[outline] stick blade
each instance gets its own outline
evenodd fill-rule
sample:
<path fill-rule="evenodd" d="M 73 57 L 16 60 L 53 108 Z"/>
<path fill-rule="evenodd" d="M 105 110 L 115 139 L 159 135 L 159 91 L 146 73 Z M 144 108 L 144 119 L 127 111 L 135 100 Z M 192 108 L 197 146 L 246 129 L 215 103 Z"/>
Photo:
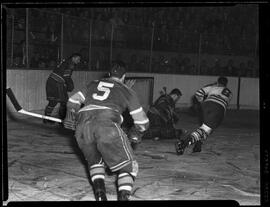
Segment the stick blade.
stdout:
<path fill-rule="evenodd" d="M 9 89 L 6 89 L 6 93 L 11 101 L 17 112 L 18 111 L 22 109 L 22 108 L 18 102 L 11 88 L 7 88 Z"/>

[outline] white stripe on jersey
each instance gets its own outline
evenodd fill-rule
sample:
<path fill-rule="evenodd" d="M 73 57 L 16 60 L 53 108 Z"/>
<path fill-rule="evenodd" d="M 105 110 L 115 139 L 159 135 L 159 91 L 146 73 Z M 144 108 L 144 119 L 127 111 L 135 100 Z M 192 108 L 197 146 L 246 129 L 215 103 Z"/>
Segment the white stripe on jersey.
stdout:
<path fill-rule="evenodd" d="M 81 105 L 79 104 L 81 104 L 80 101 L 72 99 L 73 98 L 69 98 L 69 100 L 67 101 L 77 104 Z"/>
<path fill-rule="evenodd" d="M 149 121 L 148 117 L 147 119 L 140 121 L 134 121 L 135 124 L 145 124 L 149 122 Z"/>
<path fill-rule="evenodd" d="M 103 106 L 95 105 L 92 104 L 88 105 L 79 110 L 79 112 L 84 111 L 92 110 L 101 109 L 108 109 L 112 110 L 112 108 Z"/>
<path fill-rule="evenodd" d="M 143 111 L 143 108 L 141 107 L 137 109 L 130 112 L 130 115 L 132 115 L 140 112 Z"/>
<path fill-rule="evenodd" d="M 85 97 L 81 91 L 78 92 L 78 93 L 82 98 L 83 101 L 85 101 Z"/>

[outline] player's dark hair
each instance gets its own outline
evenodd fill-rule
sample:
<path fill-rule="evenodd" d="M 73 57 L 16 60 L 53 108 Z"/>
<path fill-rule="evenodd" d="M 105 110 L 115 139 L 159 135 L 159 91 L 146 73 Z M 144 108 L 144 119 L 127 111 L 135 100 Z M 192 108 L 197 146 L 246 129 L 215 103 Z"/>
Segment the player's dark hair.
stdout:
<path fill-rule="evenodd" d="M 117 60 L 118 61 L 113 61 L 111 66 L 110 75 L 110 76 L 120 78 L 126 73 L 126 65 L 123 61 Z"/>
<path fill-rule="evenodd" d="M 228 79 L 226 77 L 222 76 L 220 76 L 217 81 L 218 83 L 223 85 L 226 86 L 228 82 Z"/>
<path fill-rule="evenodd" d="M 170 92 L 170 95 L 174 95 L 174 94 L 178 96 L 182 96 L 182 94 L 180 90 L 176 88 L 174 89 Z"/>

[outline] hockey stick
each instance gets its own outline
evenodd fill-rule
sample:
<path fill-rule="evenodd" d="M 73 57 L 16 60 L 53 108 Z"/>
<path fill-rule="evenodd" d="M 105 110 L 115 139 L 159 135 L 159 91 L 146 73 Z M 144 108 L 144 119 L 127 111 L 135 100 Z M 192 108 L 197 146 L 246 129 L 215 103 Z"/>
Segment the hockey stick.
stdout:
<path fill-rule="evenodd" d="M 6 92 L 10 100 L 17 112 L 31 116 L 34 116 L 35 117 L 44 119 L 54 121 L 60 123 L 62 123 L 62 120 L 58 118 L 47 116 L 31 112 L 29 112 L 23 109 L 18 102 L 12 90 L 10 89 L 12 88 L 8 88 L 7 90 L 6 88 Z"/>

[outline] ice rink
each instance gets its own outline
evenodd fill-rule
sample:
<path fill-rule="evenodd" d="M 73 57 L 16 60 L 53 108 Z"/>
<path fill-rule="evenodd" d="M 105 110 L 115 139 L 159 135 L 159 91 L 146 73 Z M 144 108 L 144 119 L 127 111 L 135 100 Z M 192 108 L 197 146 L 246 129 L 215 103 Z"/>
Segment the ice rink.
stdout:
<path fill-rule="evenodd" d="M 260 134 L 259 111 L 235 110 L 228 112 L 222 125 L 206 140 L 200 153 L 191 153 L 192 147 L 188 148 L 184 155 L 177 156 L 175 152 L 174 140 L 143 140 L 135 152 L 139 166 L 139 173 L 133 189 L 132 200 L 235 200 L 241 205 L 260 205 Z M 94 201 L 93 191 L 89 181 L 89 176 L 82 156 L 72 133 L 57 126 L 48 126 L 43 124 L 41 119 L 23 116 L 19 116 L 7 122 L 8 180 L 8 202 L 15 201 Z M 182 110 L 177 127 L 189 130 L 195 129 L 197 125 L 197 118 Z M 108 200 L 116 200 L 115 175 L 106 175 L 106 184 Z"/>

